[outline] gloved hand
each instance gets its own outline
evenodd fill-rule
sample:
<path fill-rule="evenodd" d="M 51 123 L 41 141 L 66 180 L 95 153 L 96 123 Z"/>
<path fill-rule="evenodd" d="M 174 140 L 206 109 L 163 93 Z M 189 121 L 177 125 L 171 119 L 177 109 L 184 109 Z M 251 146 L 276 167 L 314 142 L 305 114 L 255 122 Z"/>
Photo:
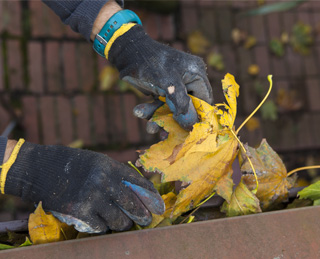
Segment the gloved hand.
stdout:
<path fill-rule="evenodd" d="M 140 25 L 135 25 L 122 35 L 116 38 L 109 49 L 107 52 L 107 57 L 112 64 L 116 66 L 120 73 L 120 77 L 131 84 L 144 93 L 148 95 L 152 95 L 157 99 L 158 96 L 166 97 L 166 101 L 168 105 L 173 113 L 176 120 L 184 129 L 191 130 L 194 123 L 198 121 L 197 114 L 188 93 L 213 105 L 212 89 L 206 75 L 206 70 L 205 65 L 201 58 L 186 53 L 172 48 L 155 41 L 148 36 Z M 155 110 L 163 104 L 158 100 L 156 103 L 139 105 L 134 109 L 134 113 L 137 117 L 144 118 L 150 118 Z"/>
<path fill-rule="evenodd" d="M 62 221 L 68 224 L 74 224 L 76 229 L 81 232 L 96 233 L 104 232 L 109 229 L 119 231 L 128 230 L 132 225 L 132 221 L 143 226 L 150 224 L 152 217 L 151 213 L 160 214 L 164 213 L 164 204 L 161 197 L 154 188 L 152 183 L 142 177 L 133 169 L 110 158 L 103 154 L 86 150 L 74 149 L 62 146 L 44 146 L 26 142 L 22 145 L 15 161 L 7 172 L 4 188 L 4 193 L 22 197 L 22 199 L 37 203 L 41 201 L 45 210 L 49 210 Z M 4 165 L 13 160 L 10 158 Z M 15 149 L 21 144 L 21 139 Z"/>

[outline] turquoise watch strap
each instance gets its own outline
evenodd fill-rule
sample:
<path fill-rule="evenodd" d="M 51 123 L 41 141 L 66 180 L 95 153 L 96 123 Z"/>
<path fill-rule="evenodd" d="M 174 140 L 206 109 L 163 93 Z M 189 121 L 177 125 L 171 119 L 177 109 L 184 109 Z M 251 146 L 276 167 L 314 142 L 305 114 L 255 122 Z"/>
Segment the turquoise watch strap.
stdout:
<path fill-rule="evenodd" d="M 142 25 L 141 21 L 139 18 L 133 11 L 129 10 L 121 10 L 113 15 L 106 23 L 101 30 L 95 37 L 95 39 L 93 45 L 94 50 L 100 55 L 100 56 L 105 57 L 104 51 L 107 44 L 110 39 L 114 33 L 116 31 L 124 24 L 133 22 Z"/>

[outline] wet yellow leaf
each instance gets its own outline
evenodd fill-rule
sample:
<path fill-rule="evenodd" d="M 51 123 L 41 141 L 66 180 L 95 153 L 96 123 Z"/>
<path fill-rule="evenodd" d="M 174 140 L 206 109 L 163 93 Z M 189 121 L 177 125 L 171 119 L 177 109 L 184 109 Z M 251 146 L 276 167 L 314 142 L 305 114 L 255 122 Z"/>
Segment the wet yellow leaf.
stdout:
<path fill-rule="evenodd" d="M 246 40 L 244 44 L 244 47 L 247 49 L 249 49 L 253 47 L 257 44 L 257 40 L 256 37 L 252 36 L 249 36 Z"/>
<path fill-rule="evenodd" d="M 200 122 L 194 125 L 193 130 L 189 132 L 184 131 L 174 120 L 171 112 L 166 104 L 156 111 L 152 120 L 165 129 L 169 134 L 167 139 L 152 146 L 139 159 L 138 164 L 142 165 L 144 169 L 148 171 L 161 173 L 163 182 L 181 181 L 186 188 L 179 192 L 170 215 L 171 218 L 175 218 L 185 212 L 195 207 L 204 199 L 210 195 L 215 191 L 221 196 L 229 202 L 231 198 L 233 184 L 232 177 L 232 164 L 238 152 L 238 143 L 230 131 L 233 126 L 237 110 L 236 107 L 236 98 L 239 94 L 239 86 L 235 81 L 233 75 L 227 74 L 222 82 L 225 96 L 227 100 L 228 104 L 221 104 L 214 107 L 196 98 L 191 96 L 194 105 L 199 115 Z M 223 111 L 218 108 L 222 106 L 226 109 Z M 162 97 L 161 101 L 166 101 Z"/>
<path fill-rule="evenodd" d="M 245 126 L 250 132 L 254 131 L 259 128 L 260 128 L 260 123 L 259 119 L 258 119 L 254 117 L 252 117 L 245 125 Z"/>
<path fill-rule="evenodd" d="M 100 83 L 100 90 L 105 91 L 106 91 L 110 90 L 115 83 L 119 80 L 119 74 L 118 70 L 114 67 L 110 65 L 106 66 L 105 66 L 100 73 L 99 77 Z"/>
<path fill-rule="evenodd" d="M 31 240 L 33 244 L 40 244 L 53 242 L 60 241 L 68 239 L 69 235 L 73 236 L 75 232 L 73 227 L 61 222 L 50 213 L 45 213 L 42 207 L 42 203 L 40 202 L 37 207 L 34 213 L 30 214 L 28 224 L 29 233 Z"/>
<path fill-rule="evenodd" d="M 260 70 L 259 66 L 255 64 L 253 64 L 249 66 L 248 69 L 248 74 L 252 76 L 255 76 L 259 74 Z"/>
<path fill-rule="evenodd" d="M 222 81 L 222 86 L 224 95 L 228 103 L 228 106 L 227 104 L 217 105 L 218 107 L 222 106 L 227 110 L 225 111 L 221 110 L 221 109 L 217 111 L 217 114 L 221 116 L 219 121 L 221 125 L 230 129 L 234 128 L 233 127 L 237 112 L 237 98 L 239 95 L 239 86 L 236 82 L 234 76 L 228 73 L 228 75 L 227 73 Z"/>
<path fill-rule="evenodd" d="M 287 177 L 287 171 L 281 159 L 275 151 L 270 147 L 265 139 L 263 139 L 259 147 L 256 149 L 249 147 L 246 148 L 257 174 L 259 185 L 256 195 L 260 201 L 260 205 L 263 210 L 265 210 L 278 203 L 287 200 L 288 196 L 288 189 L 292 187 L 295 181 L 295 177 Z M 253 190 L 256 186 L 256 182 L 250 165 L 245 155 L 241 152 L 239 158 L 240 165 L 243 176 L 243 180 L 250 190 Z"/>
<path fill-rule="evenodd" d="M 172 192 L 167 193 L 169 194 L 162 195 L 162 199 L 164 200 L 166 211 L 161 215 L 152 214 L 152 221 L 150 225 L 144 228 L 154 228 L 158 226 L 166 219 L 170 218 L 174 205 L 176 201 L 176 195 Z M 174 218 L 172 219 L 170 219 L 170 221 L 165 222 L 166 224 L 170 223 L 170 224 L 176 219 Z"/>
<path fill-rule="evenodd" d="M 210 45 L 210 43 L 207 39 L 203 34 L 202 32 L 197 30 L 197 31 L 192 32 L 188 37 L 187 42 L 188 47 L 193 54 L 201 55 L 206 53 L 207 50 Z"/>
<path fill-rule="evenodd" d="M 241 180 L 241 181 L 232 194 L 230 203 L 224 202 L 223 207 L 222 205 L 221 211 L 227 214 L 228 217 L 244 215 L 262 212 L 260 207 L 258 198 L 253 194 L 243 182 L 243 180 Z"/>

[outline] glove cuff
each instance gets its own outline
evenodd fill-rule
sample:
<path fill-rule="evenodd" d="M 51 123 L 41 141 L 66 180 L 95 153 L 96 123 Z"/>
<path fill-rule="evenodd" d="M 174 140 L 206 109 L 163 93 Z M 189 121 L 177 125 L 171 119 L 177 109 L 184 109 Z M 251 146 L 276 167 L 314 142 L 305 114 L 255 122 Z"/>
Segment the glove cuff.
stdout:
<path fill-rule="evenodd" d="M 17 158 L 17 156 L 21 148 L 25 141 L 24 139 L 20 139 L 14 148 L 7 162 L 2 165 L 1 168 L 2 168 L 0 178 L 0 186 L 1 194 L 5 194 L 5 186 L 8 172 L 11 167 L 16 160 Z"/>
<path fill-rule="evenodd" d="M 137 24 L 134 23 L 130 23 L 126 24 L 123 24 L 113 35 L 108 42 L 105 48 L 104 53 L 107 60 L 109 57 L 109 52 L 111 47 L 117 38 L 118 38 L 127 32 L 133 27 Z"/>

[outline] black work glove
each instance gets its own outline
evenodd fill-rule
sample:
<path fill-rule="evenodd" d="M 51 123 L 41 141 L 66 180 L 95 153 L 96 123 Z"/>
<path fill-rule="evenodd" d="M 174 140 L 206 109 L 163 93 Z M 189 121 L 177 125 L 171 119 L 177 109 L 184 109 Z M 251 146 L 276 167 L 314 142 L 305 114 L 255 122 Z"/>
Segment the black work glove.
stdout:
<path fill-rule="evenodd" d="M 162 44 L 150 38 L 144 31 L 140 25 L 136 25 L 115 40 L 109 51 L 108 58 L 112 64 L 116 66 L 120 73 L 120 77 L 134 86 L 145 94 L 152 95 L 157 99 L 158 96 L 166 97 L 166 101 L 174 115 L 175 120 L 186 130 L 191 130 L 194 123 L 198 121 L 197 114 L 188 93 L 213 105 L 212 89 L 207 77 L 205 65 L 202 59 Z M 156 103 L 139 105 L 134 109 L 134 113 L 137 117 L 149 119 L 157 108 L 163 104 L 159 100 Z"/>
<path fill-rule="evenodd" d="M 161 197 L 150 182 L 141 176 L 134 169 L 111 159 L 106 155 L 86 150 L 74 149 L 62 146 L 45 146 L 25 142 L 22 146 L 14 163 L 8 172 L 5 184 L 5 193 L 21 197 L 26 200 L 38 203 L 42 200 L 43 208 L 50 211 L 62 221 L 69 225 L 73 224 L 79 232 L 100 233 L 109 229 L 119 231 L 128 230 L 132 225 L 132 221 L 143 226 L 150 224 L 152 217 L 151 213 L 160 214 L 164 213 L 164 204 Z"/>

